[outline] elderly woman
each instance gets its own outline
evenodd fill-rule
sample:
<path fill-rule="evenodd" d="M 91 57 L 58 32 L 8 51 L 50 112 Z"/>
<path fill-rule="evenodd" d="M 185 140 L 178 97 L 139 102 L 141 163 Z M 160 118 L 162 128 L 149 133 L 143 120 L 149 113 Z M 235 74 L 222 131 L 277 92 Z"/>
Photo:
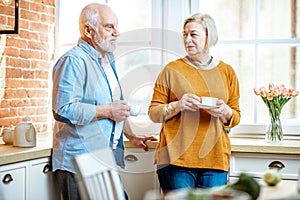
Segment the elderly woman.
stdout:
<path fill-rule="evenodd" d="M 211 55 L 209 50 L 217 43 L 218 39 L 217 30 L 213 19 L 208 14 L 195 14 L 184 21 L 183 28 L 183 40 L 187 56 L 168 63 L 161 72 L 158 77 L 155 84 L 152 98 L 148 112 L 150 119 L 154 122 L 164 123 L 160 132 L 160 139 L 157 146 L 155 158 L 157 165 L 157 173 L 161 187 L 165 193 L 171 190 L 182 188 L 208 188 L 222 185 L 227 183 L 227 177 L 229 168 L 231 148 L 229 136 L 227 131 L 238 124 L 240 120 L 239 98 L 240 98 L 238 79 L 233 68 L 229 65 Z M 218 99 L 215 106 L 211 107 L 206 105 L 201 104 L 203 96 L 214 97 Z"/>

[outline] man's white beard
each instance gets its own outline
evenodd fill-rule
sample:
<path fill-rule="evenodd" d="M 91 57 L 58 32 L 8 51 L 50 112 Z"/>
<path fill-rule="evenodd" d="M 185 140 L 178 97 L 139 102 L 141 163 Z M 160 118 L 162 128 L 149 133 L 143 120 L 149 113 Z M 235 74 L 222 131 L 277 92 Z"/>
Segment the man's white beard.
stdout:
<path fill-rule="evenodd" d="M 115 37 L 111 37 L 106 40 L 103 40 L 103 39 L 98 32 L 95 32 L 94 42 L 96 47 L 96 50 L 100 51 L 99 50 L 107 52 L 113 52 L 115 50 L 116 46 L 116 45 L 111 44 L 111 40 L 116 40 L 116 38 Z"/>

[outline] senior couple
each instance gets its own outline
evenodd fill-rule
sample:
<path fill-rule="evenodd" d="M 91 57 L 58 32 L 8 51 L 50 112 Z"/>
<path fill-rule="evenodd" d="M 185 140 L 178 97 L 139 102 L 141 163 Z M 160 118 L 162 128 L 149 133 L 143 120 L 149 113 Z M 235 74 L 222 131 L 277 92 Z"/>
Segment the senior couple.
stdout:
<path fill-rule="evenodd" d="M 239 86 L 237 76 L 231 66 L 210 55 L 209 49 L 217 43 L 218 37 L 214 21 L 209 15 L 197 13 L 184 21 L 182 36 L 184 45 L 187 55 L 171 62 L 166 65 L 158 76 L 153 89 L 153 94 L 148 111 L 151 121 L 163 124 L 156 150 L 155 159 L 160 185 L 164 193 L 176 189 L 188 187 L 193 188 L 206 188 L 226 184 L 229 166 L 230 150 L 230 141 L 225 129 L 233 127 L 238 124 L 240 119 L 239 100 Z M 117 28 L 118 18 L 112 9 L 106 5 L 96 3 L 92 3 L 83 8 L 79 18 L 80 37 L 77 45 L 60 57 L 53 68 L 53 94 L 52 109 L 55 120 L 52 157 L 53 171 L 58 181 L 59 189 L 64 200 L 72 200 L 81 199 L 74 176 L 75 172 L 72 162 L 72 158 L 77 155 L 109 147 L 113 150 L 117 164 L 122 167 L 126 167 L 123 158 L 124 153 L 123 134 L 127 137 L 129 141 L 147 151 L 148 147 L 146 141 L 157 139 L 152 136 L 143 136 L 134 134 L 128 121 L 131 106 L 124 100 L 121 87 L 115 67 L 113 52 L 116 47 L 116 40 L 120 33 Z M 214 108 L 198 108 L 202 96 L 211 96 L 219 98 Z"/>

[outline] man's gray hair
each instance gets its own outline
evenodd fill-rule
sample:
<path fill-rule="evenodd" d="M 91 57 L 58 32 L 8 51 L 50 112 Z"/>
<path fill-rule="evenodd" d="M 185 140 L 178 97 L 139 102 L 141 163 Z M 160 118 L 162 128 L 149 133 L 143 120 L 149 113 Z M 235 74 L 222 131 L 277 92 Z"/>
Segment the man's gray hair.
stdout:
<path fill-rule="evenodd" d="M 82 11 L 81 12 L 79 19 L 79 26 L 80 34 L 83 35 L 84 33 L 84 27 L 85 25 L 89 25 L 92 28 L 97 31 L 99 23 L 101 23 L 101 17 L 99 12 L 99 8 L 106 6 L 106 5 L 95 3 L 91 3 L 84 7 Z"/>

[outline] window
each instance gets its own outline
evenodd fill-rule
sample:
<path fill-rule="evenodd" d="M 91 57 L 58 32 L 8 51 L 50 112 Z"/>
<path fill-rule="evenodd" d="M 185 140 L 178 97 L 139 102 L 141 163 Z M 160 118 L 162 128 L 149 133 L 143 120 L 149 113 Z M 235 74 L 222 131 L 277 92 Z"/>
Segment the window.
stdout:
<path fill-rule="evenodd" d="M 253 87 L 267 86 L 270 83 L 279 84 L 283 84 L 296 90 L 300 90 L 300 24 L 300 11 L 299 0 L 284 1 L 278 0 L 234 0 L 230 1 L 222 0 L 216 0 L 212 2 L 209 0 L 199 0 L 199 11 L 210 14 L 215 19 L 219 34 L 219 43 L 214 50 L 214 54 L 233 66 L 237 73 L 240 81 L 241 99 L 241 110 L 242 116 L 240 126 L 247 124 L 260 125 L 268 123 L 269 118 L 267 109 L 262 100 L 253 94 Z M 289 101 L 284 107 L 281 114 L 282 122 L 284 127 L 300 126 L 300 98 L 296 97 Z"/>
<path fill-rule="evenodd" d="M 101 0 L 97 2 L 108 3 L 118 16 L 121 35 L 118 40 L 118 46 L 115 52 L 116 64 L 126 99 L 129 103 L 142 105 L 142 114 L 137 117 L 132 117 L 133 127 L 139 132 L 152 134 L 157 132 L 160 125 L 151 123 L 147 115 L 148 106 L 152 95 L 152 88 L 158 74 L 166 63 L 174 59 L 185 55 L 184 49 L 181 40 L 181 30 L 184 19 L 196 12 L 208 13 L 215 19 L 219 34 L 219 44 L 212 50 L 212 54 L 231 65 L 235 68 L 240 81 L 241 99 L 240 103 L 242 114 L 240 128 L 247 127 L 247 132 L 255 132 L 264 131 L 265 126 L 269 121 L 268 110 L 260 98 L 254 95 L 253 88 L 273 83 L 278 84 L 282 83 L 299 91 L 300 87 L 300 11 L 299 0 L 284 1 L 280 0 L 213 0 L 134 0 Z M 59 26 L 57 45 L 57 57 L 76 44 L 79 36 L 78 25 L 78 16 L 83 6 L 94 1 L 89 0 L 83 1 L 64 0 L 59 2 Z M 289 132 L 300 134 L 300 95 L 287 103 L 283 109 L 281 116 L 283 127 L 287 129 L 296 127 L 297 133 L 293 129 Z M 71 3 L 73 10 L 68 10 Z"/>

